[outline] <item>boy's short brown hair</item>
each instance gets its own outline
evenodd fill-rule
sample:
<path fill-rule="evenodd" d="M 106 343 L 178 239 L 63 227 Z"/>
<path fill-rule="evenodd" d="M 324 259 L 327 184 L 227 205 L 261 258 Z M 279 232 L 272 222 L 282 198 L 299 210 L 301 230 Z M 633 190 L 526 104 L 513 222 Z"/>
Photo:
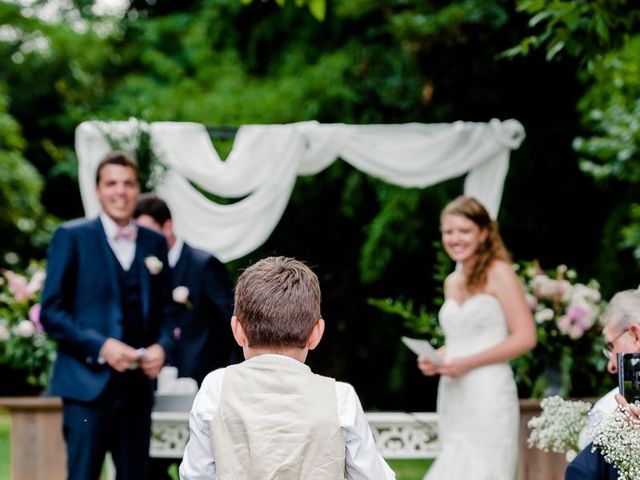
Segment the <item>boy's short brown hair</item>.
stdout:
<path fill-rule="evenodd" d="M 265 258 L 245 270 L 240 276 L 236 285 L 234 314 L 242 326 L 251 347 L 289 347 L 304 348 L 317 321 L 321 318 L 320 307 L 321 296 L 318 278 L 308 267 L 301 262 L 292 258 L 280 256 Z"/>

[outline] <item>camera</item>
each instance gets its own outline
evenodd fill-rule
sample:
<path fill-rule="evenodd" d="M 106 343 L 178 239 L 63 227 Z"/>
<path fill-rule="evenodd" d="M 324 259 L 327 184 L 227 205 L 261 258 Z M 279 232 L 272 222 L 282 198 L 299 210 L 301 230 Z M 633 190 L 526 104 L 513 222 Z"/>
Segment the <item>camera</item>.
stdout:
<path fill-rule="evenodd" d="M 628 403 L 640 402 L 640 353 L 617 353 L 618 377 L 618 384 L 621 395 L 626 399 Z"/>

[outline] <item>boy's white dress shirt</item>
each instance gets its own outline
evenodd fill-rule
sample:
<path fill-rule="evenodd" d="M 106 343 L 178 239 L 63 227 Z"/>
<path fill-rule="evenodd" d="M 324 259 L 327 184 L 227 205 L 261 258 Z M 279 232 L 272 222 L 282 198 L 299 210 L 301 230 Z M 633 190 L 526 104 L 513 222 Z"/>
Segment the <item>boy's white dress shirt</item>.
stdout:
<path fill-rule="evenodd" d="M 338 419 L 346 447 L 345 469 L 348 480 L 394 480 L 395 475 L 376 450 L 375 443 L 358 397 L 352 386 L 342 382 L 335 382 Z M 216 479 L 215 453 L 211 446 L 210 424 L 217 415 L 225 372 L 224 368 L 210 373 L 205 379 L 195 399 L 190 415 L 190 436 L 179 471 L 181 480 L 209 480 Z M 286 363 L 289 368 L 293 367 L 307 373 L 312 373 L 308 366 L 290 357 L 272 354 L 266 354 L 255 358 L 265 357 L 270 360 Z M 246 361 L 251 362 L 253 358 Z"/>

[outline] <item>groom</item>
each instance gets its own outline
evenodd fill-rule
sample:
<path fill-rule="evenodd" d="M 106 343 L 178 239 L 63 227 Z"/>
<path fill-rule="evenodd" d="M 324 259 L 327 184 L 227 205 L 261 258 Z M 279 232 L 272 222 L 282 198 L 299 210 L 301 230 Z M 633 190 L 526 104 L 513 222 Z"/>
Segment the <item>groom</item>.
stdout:
<path fill-rule="evenodd" d="M 111 152 L 98 164 L 96 178 L 96 194 L 103 210 L 97 219 L 77 220 L 63 224 L 54 233 L 49 249 L 46 281 L 42 298 L 41 320 L 48 334 L 56 340 L 58 349 L 51 385 L 51 394 L 63 397 L 63 430 L 68 456 L 68 478 L 72 480 L 94 480 L 99 477 L 106 451 L 111 451 L 118 479 L 148 479 L 148 461 L 153 393 L 152 381 L 159 373 L 172 342 L 171 295 L 166 243 L 163 237 L 134 223 L 132 215 L 140 191 L 136 163 L 126 152 Z"/>

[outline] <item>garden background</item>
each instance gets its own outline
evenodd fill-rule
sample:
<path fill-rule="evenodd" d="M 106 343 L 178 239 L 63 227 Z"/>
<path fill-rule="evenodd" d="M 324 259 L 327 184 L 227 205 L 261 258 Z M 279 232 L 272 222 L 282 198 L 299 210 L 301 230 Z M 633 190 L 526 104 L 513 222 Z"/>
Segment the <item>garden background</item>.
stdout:
<path fill-rule="evenodd" d="M 23 271 L 31 259 L 43 259 L 50 234 L 59 222 L 82 215 L 73 134 L 79 122 L 90 120 L 197 121 L 212 127 L 311 120 L 362 124 L 379 123 L 479 121 L 514 118 L 523 123 L 528 136 L 518 151 L 513 151 L 499 218 L 501 232 L 516 261 L 537 260 L 545 270 L 564 264 L 576 269 L 579 280 L 598 279 L 603 297 L 640 284 L 640 201 L 636 193 L 640 174 L 640 64 L 639 7 L 633 1 L 433 0 L 346 0 L 270 1 L 208 0 L 105 2 L 86 0 L 0 2 L 0 268 Z M 232 274 L 264 255 L 283 254 L 305 260 L 319 275 L 323 290 L 323 311 L 328 327 L 325 340 L 308 360 L 315 371 L 353 383 L 367 410 L 427 411 L 435 408 L 435 381 L 418 375 L 412 355 L 400 344 L 399 336 L 429 329 L 441 297 L 441 277 L 448 267 L 438 248 L 438 214 L 443 205 L 462 191 L 462 178 L 423 190 L 392 187 L 338 162 L 318 176 L 299 178 L 285 215 L 265 246 L 227 266 Z M 612 380 L 605 374 L 582 372 L 574 377 L 572 396 L 593 396 L 607 390 Z M 231 149 L 231 140 L 213 140 L 223 154 Z M 376 299 L 394 299 L 393 308 L 381 308 Z M 521 396 L 529 396 L 532 385 L 521 382 Z"/>

